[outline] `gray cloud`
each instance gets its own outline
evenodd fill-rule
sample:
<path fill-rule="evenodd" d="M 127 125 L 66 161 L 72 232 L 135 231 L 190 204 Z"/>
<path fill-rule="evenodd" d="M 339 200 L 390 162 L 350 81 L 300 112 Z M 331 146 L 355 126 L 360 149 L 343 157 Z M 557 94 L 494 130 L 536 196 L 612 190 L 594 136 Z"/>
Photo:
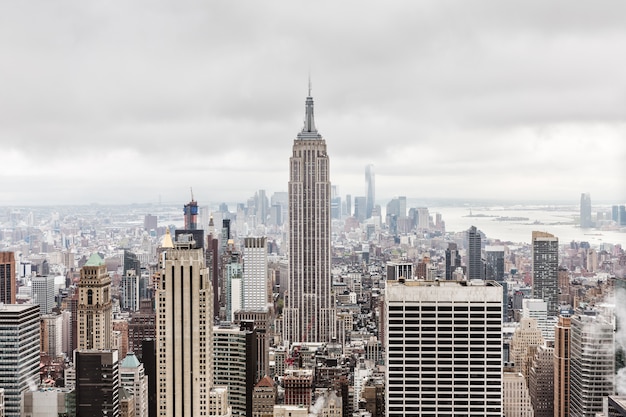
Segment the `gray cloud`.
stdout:
<path fill-rule="evenodd" d="M 301 127 L 308 74 L 312 75 L 318 128 L 329 144 L 333 180 L 342 193 L 363 194 L 363 166 L 373 162 L 377 172 L 378 195 L 453 196 L 577 199 L 580 192 L 589 191 L 597 198 L 626 201 L 623 169 L 626 95 L 625 56 L 621 51 L 626 41 L 624 2 L 542 2 L 448 1 L 373 3 L 365 2 L 212 2 L 130 1 L 5 2 L 0 4 L 0 137 L 0 146 L 14 157 L 0 171 L 12 186 L 1 197 L 8 204 L 31 203 L 63 181 L 66 191 L 50 198 L 64 202 L 154 200 L 159 193 L 186 199 L 188 185 L 193 185 L 198 199 L 217 201 L 221 199 L 243 200 L 261 187 L 271 191 L 286 190 L 291 143 Z M 84 198 L 94 182 L 109 192 Z M 107 176 L 96 174 L 93 162 L 101 160 Z M 37 177 L 19 173 L 28 165 Z"/>

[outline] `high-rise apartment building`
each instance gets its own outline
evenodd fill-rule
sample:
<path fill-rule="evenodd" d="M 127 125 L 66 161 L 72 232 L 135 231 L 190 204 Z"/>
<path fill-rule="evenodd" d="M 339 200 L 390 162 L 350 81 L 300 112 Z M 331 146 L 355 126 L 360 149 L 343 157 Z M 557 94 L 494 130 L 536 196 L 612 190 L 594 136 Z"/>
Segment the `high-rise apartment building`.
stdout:
<path fill-rule="evenodd" d="M 603 411 L 603 398 L 614 394 L 615 384 L 615 362 L 614 325 L 611 318 L 603 313 L 594 311 L 581 314 L 575 314 L 571 318 L 570 397 L 570 416 L 593 416 Z"/>
<path fill-rule="evenodd" d="M 366 218 L 371 218 L 372 214 L 375 204 L 375 178 L 374 165 L 370 164 L 365 167 L 366 196 Z"/>
<path fill-rule="evenodd" d="M 329 159 L 325 141 L 316 129 L 314 121 L 314 103 L 309 91 L 309 95 L 306 99 L 305 124 L 302 130 L 294 141 L 292 155 L 290 159 L 289 200 L 289 286 L 284 315 L 285 339 L 294 342 L 329 342 L 336 334 L 336 315 L 331 276 L 331 219 L 330 206 L 331 192 Z"/>
<path fill-rule="evenodd" d="M 467 278 L 470 280 L 478 279 L 485 280 L 485 267 L 482 255 L 482 239 L 481 234 L 475 226 L 471 226 L 467 233 L 468 237 L 467 258 Z"/>
<path fill-rule="evenodd" d="M 80 272 L 80 280 L 78 286 L 78 331 L 77 341 L 79 350 L 85 350 L 98 349 L 103 350 L 112 348 L 112 315 L 111 282 L 104 262 L 97 253 L 93 253 Z"/>
<path fill-rule="evenodd" d="M 0 252 L 0 303 L 9 304 L 16 304 L 16 266 L 14 252 Z"/>
<path fill-rule="evenodd" d="M 242 292 L 243 294 L 242 307 L 244 311 L 265 311 L 269 302 L 268 295 L 270 290 L 268 287 L 268 268 L 267 241 L 267 237 L 245 237 L 243 244 L 243 271 Z"/>
<path fill-rule="evenodd" d="M 570 357 L 571 335 L 571 317 L 559 316 L 557 325 L 555 327 L 554 362 L 554 417 L 568 417 L 570 404 Z"/>
<path fill-rule="evenodd" d="M 529 375 L 527 376 L 528 386 L 535 417 L 554 417 L 554 368 L 553 364 L 554 352 L 554 347 L 538 346 L 532 350 L 533 354 L 530 362 Z"/>
<path fill-rule="evenodd" d="M 591 198 L 589 193 L 581 193 L 580 210 L 580 228 L 588 228 L 593 227 L 592 213 L 591 206 Z"/>
<path fill-rule="evenodd" d="M 55 293 L 54 276 L 48 276 L 37 276 L 32 278 L 31 283 L 31 297 L 32 303 L 40 306 L 40 314 L 49 314 L 56 305 L 55 300 Z"/>
<path fill-rule="evenodd" d="M 202 248 L 193 239 L 193 235 L 180 234 L 175 242 L 165 239 L 160 261 L 161 272 L 157 282 L 156 299 L 157 324 L 156 329 L 157 363 L 157 405 L 158 415 L 164 417 L 187 417 L 208 415 L 213 399 L 211 392 L 213 378 L 212 373 L 212 347 L 213 300 L 212 287 Z"/>
<path fill-rule="evenodd" d="M 548 316 L 557 316 L 559 304 L 558 297 L 558 238 L 551 234 L 544 232 L 532 231 L 532 270 L 533 276 L 532 293 L 532 297 L 536 299 L 542 299 L 548 303 Z"/>
<path fill-rule="evenodd" d="M 40 321 L 38 305 L 16 304 L 5 304 L 0 306 L 0 350 L 2 357 L 0 361 L 0 390 L 4 389 L 4 417 L 20 417 L 20 406 L 22 393 L 26 392 L 39 383 L 40 347 Z"/>
<path fill-rule="evenodd" d="M 472 416 L 502 416 L 502 287 L 493 281 L 386 281 L 385 298 L 385 322 L 387 327 L 385 341 L 388 396 L 386 406 L 386 417 L 396 417 L 414 415 L 447 416 L 455 415 Z"/>

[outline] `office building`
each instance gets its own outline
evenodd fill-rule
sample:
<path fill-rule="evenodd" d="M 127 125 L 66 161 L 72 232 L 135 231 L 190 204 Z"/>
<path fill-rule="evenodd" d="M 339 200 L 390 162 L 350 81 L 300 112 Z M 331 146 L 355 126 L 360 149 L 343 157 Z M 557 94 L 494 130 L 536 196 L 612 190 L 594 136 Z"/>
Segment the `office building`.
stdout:
<path fill-rule="evenodd" d="M 554 417 L 568 417 L 570 404 L 570 357 L 571 335 L 571 317 L 559 316 L 557 325 L 555 327 L 554 362 Z"/>
<path fill-rule="evenodd" d="M 504 372 L 503 377 L 503 415 L 507 417 L 534 417 L 531 399 L 525 378 L 520 372 Z"/>
<path fill-rule="evenodd" d="M 148 417 L 148 379 L 145 374 L 144 365 L 138 359 L 133 352 L 129 352 L 122 361 L 119 368 L 120 382 L 120 387 L 125 389 L 128 393 L 132 394 L 134 401 L 134 417 Z"/>
<path fill-rule="evenodd" d="M 387 328 L 385 340 L 386 363 L 388 367 L 385 386 L 389 388 L 385 416 L 394 417 L 413 415 L 448 416 L 453 415 L 476 416 L 502 416 L 502 290 L 500 285 L 492 281 L 399 281 L 386 281 L 385 298 L 385 321 Z"/>
<path fill-rule="evenodd" d="M 593 416 L 602 411 L 603 398 L 614 393 L 615 364 L 614 327 L 611 318 L 599 312 L 594 311 L 581 314 L 576 314 L 571 317 L 570 386 L 570 416 Z"/>
<path fill-rule="evenodd" d="M 122 310 L 132 312 L 139 310 L 140 290 L 140 277 L 134 269 L 129 269 L 123 276 L 121 281 L 120 296 L 120 302 Z"/>
<path fill-rule="evenodd" d="M 548 316 L 557 316 L 559 304 L 558 297 L 558 238 L 546 232 L 532 231 L 532 272 L 533 276 L 532 293 L 532 298 L 538 299 L 542 299 L 547 302 L 548 312 Z"/>
<path fill-rule="evenodd" d="M 164 417 L 187 417 L 208 415 L 209 409 L 216 406 L 210 392 L 212 387 L 212 349 L 213 297 L 210 277 L 205 264 L 203 249 L 198 246 L 192 235 L 180 234 L 175 243 L 170 239 L 164 239 L 160 262 L 160 275 L 157 281 L 156 299 L 157 399 L 157 407 L 158 415 Z"/>
<path fill-rule="evenodd" d="M 612 417 L 626 417 L 626 397 L 622 395 L 610 395 L 607 400 L 606 409 L 604 412 L 603 416 Z"/>
<path fill-rule="evenodd" d="M 46 354 L 53 358 L 63 358 L 64 354 L 63 347 L 63 316 L 60 314 L 46 314 L 41 315 L 40 326 L 40 350 L 42 354 Z"/>
<path fill-rule="evenodd" d="M 23 304 L 5 304 L 0 306 L 0 352 L 2 352 L 2 359 L 0 363 L 0 390 L 4 389 L 4 417 L 20 417 L 20 406 L 22 393 L 39 384 L 40 347 L 40 327 L 39 306 Z"/>
<path fill-rule="evenodd" d="M 148 214 L 144 216 L 144 230 L 148 232 L 154 231 L 155 234 L 158 226 L 158 218 L 156 215 Z"/>
<path fill-rule="evenodd" d="M 267 310 L 269 299 L 268 295 L 271 289 L 268 286 L 268 267 L 267 244 L 267 238 L 263 237 L 245 237 L 243 244 L 243 271 L 242 292 L 243 294 L 242 307 L 244 311 L 263 311 Z"/>
<path fill-rule="evenodd" d="M 367 218 L 367 198 L 364 196 L 354 196 L 354 211 L 353 216 L 360 222 L 358 223 L 363 223 Z"/>
<path fill-rule="evenodd" d="M 500 282 L 504 280 L 505 266 L 504 257 L 504 253 L 505 249 L 504 246 L 488 246 L 485 248 L 486 272 L 486 279 L 490 280 L 494 280 Z"/>
<path fill-rule="evenodd" d="M 225 302 L 224 316 L 226 321 L 232 322 L 234 319 L 234 313 L 242 309 L 243 305 L 242 300 L 243 296 L 242 291 L 243 264 L 242 262 L 241 253 L 235 250 L 233 241 L 231 239 L 222 257 L 222 264 L 224 284 L 223 286 L 224 290 L 223 298 Z"/>
<path fill-rule="evenodd" d="M 290 160 L 288 240 L 289 250 L 289 287 L 284 312 L 284 339 L 294 342 L 329 342 L 336 334 L 336 316 L 334 296 L 332 290 L 330 249 L 331 235 L 330 204 L 331 192 L 329 159 L 325 141 L 315 128 L 313 99 L 310 94 L 306 99 L 305 123 L 302 130 L 294 141 L 292 155 Z"/>
<path fill-rule="evenodd" d="M 117 350 L 77 350 L 74 355 L 76 375 L 76 404 L 77 416 L 105 416 L 120 417 L 119 382 L 119 366 Z"/>
<path fill-rule="evenodd" d="M 250 312 L 241 310 L 235 313 L 235 318 L 234 322 L 239 325 L 244 322 L 248 322 L 252 323 L 252 328 L 256 337 L 256 371 L 255 382 L 270 374 L 269 365 L 269 354 L 271 331 L 273 325 L 269 311 L 252 311 Z"/>
<path fill-rule="evenodd" d="M 375 178 L 374 165 L 370 164 L 365 167 L 366 198 L 366 218 L 368 219 L 372 217 L 372 213 L 375 205 Z"/>
<path fill-rule="evenodd" d="M 140 300 L 140 307 L 139 311 L 132 313 L 128 325 L 128 349 L 136 355 L 140 361 L 143 361 L 143 341 L 156 339 L 156 314 L 152 305 L 152 300 L 148 299 Z"/>
<path fill-rule="evenodd" d="M 591 199 L 589 193 L 582 193 L 580 203 L 580 228 L 590 228 L 594 226 L 592 219 Z"/>
<path fill-rule="evenodd" d="M 448 247 L 445 251 L 445 280 L 453 280 L 453 274 L 458 268 L 462 268 L 461 260 L 461 256 L 456 243 L 448 243 Z"/>
<path fill-rule="evenodd" d="M 256 336 L 250 322 L 244 322 L 239 325 L 222 325 L 213 327 L 213 372 L 215 385 L 228 386 L 228 399 L 233 415 L 243 417 L 252 415 L 252 392 L 255 384 L 256 366 Z"/>
<path fill-rule="evenodd" d="M 0 303 L 9 304 L 16 304 L 16 265 L 14 252 L 0 252 Z"/>
<path fill-rule="evenodd" d="M 56 305 L 55 300 L 55 293 L 54 276 L 37 276 L 32 278 L 31 283 L 31 297 L 32 303 L 40 306 L 40 314 L 50 314 Z"/>
<path fill-rule="evenodd" d="M 467 233 L 468 237 L 467 256 L 467 278 L 470 280 L 478 279 L 485 280 L 485 267 L 482 254 L 482 238 L 481 233 L 475 226 L 471 226 Z"/>
<path fill-rule="evenodd" d="M 556 324 L 554 316 L 548 317 L 547 308 L 547 302 L 541 299 L 530 299 L 526 298 L 522 300 L 522 317 L 527 318 L 533 318 L 537 321 L 537 326 L 540 330 L 545 341 L 550 342 L 554 341 L 555 324 Z"/>
<path fill-rule="evenodd" d="M 292 406 L 303 405 L 309 408 L 312 404 L 313 384 L 313 370 L 309 369 L 286 369 L 283 380 L 284 394 L 284 405 L 294 405 Z"/>
<path fill-rule="evenodd" d="M 533 346 L 539 346 L 544 344 L 544 340 L 541 331 L 537 325 L 537 321 L 533 318 L 522 318 L 512 337 L 510 348 L 510 358 L 514 363 L 514 369 L 516 372 L 520 372 L 527 378 L 529 374 L 528 371 L 530 365 L 529 348 Z"/>
<path fill-rule="evenodd" d="M 111 281 L 104 262 L 95 252 L 81 269 L 78 287 L 79 298 L 78 303 L 78 350 L 104 350 L 112 348 L 112 318 Z"/>
<path fill-rule="evenodd" d="M 276 403 L 277 395 L 277 388 L 273 381 L 269 376 L 265 376 L 254 387 L 252 395 L 252 417 L 273 417 L 273 410 Z"/>
<path fill-rule="evenodd" d="M 413 269 L 413 263 L 409 262 L 394 262 L 390 261 L 386 263 L 387 275 L 387 280 L 397 280 L 401 278 L 407 279 L 409 280 L 414 278 Z"/>
<path fill-rule="evenodd" d="M 76 409 L 75 390 L 72 388 L 54 388 L 46 387 L 33 391 L 25 391 L 23 395 L 22 410 L 21 416 L 26 417 L 47 417 L 76 416 Z M 2 410 L 2 406 L 0 404 L 0 416 L 4 417 Z"/>

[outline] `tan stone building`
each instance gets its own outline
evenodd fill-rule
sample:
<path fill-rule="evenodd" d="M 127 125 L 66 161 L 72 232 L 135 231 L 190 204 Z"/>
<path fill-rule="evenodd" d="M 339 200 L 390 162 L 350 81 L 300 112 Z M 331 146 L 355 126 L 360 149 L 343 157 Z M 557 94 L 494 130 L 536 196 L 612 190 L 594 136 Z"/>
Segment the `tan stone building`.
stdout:
<path fill-rule="evenodd" d="M 274 406 L 276 402 L 277 389 L 273 381 L 269 376 L 265 376 L 255 385 L 252 395 L 252 417 L 272 417 L 274 413 Z"/>

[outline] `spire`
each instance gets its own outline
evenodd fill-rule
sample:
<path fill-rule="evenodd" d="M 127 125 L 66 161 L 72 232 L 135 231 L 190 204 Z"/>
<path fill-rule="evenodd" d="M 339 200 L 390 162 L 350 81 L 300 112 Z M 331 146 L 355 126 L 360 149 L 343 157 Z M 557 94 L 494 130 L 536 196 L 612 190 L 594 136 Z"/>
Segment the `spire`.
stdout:
<path fill-rule="evenodd" d="M 298 135 L 298 139 L 321 139 L 321 135 L 319 135 L 315 126 L 314 117 L 314 104 L 313 99 L 311 95 L 311 81 L 309 75 L 308 95 L 306 99 L 305 106 L 305 115 L 304 126 L 301 133 Z"/>

